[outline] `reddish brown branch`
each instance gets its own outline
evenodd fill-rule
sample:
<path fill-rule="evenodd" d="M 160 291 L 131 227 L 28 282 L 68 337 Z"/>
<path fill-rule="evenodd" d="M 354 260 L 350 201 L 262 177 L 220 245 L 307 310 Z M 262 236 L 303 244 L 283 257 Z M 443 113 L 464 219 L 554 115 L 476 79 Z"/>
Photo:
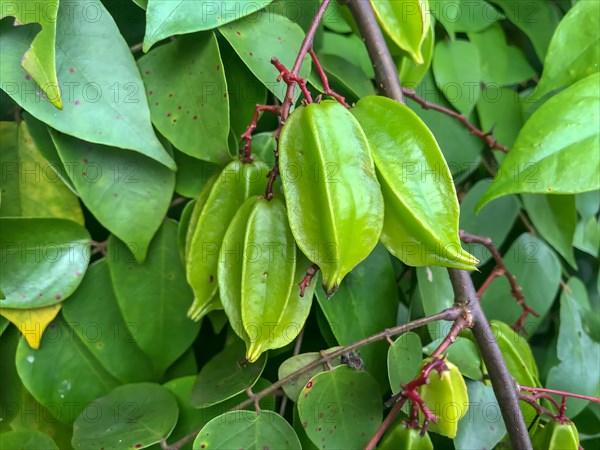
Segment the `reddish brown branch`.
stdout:
<path fill-rule="evenodd" d="M 299 284 L 300 292 L 300 296 L 304 298 L 304 293 L 306 288 L 309 287 L 313 278 L 316 274 L 319 269 L 318 264 L 314 264 L 307 268 L 305 277 L 301 280 Z"/>
<path fill-rule="evenodd" d="M 600 404 L 600 397 L 595 397 L 552 389 L 533 387 L 524 386 L 518 385 L 520 392 L 528 392 L 529 394 L 520 393 L 520 399 L 528 403 L 534 407 L 539 414 L 544 414 L 563 422 L 569 419 L 565 416 L 566 404 L 566 398 L 568 397 L 580 399 L 598 403 Z M 557 415 L 537 404 L 539 399 L 544 399 L 553 404 L 557 411 Z M 549 394 L 560 396 L 561 398 L 560 404 Z"/>
<path fill-rule="evenodd" d="M 257 123 L 261 113 L 264 111 L 267 111 L 277 115 L 279 115 L 280 107 L 273 105 L 266 105 L 256 104 L 255 111 L 252 120 L 245 131 L 240 137 L 245 140 L 245 143 L 243 153 L 243 157 L 240 158 L 243 162 L 248 163 L 252 161 L 251 154 L 251 138 L 252 134 L 257 127 Z"/>
<path fill-rule="evenodd" d="M 297 84 L 301 90 L 305 98 L 307 103 L 312 103 L 312 97 L 306 86 L 306 80 L 298 75 L 298 74 L 288 70 L 276 57 L 271 58 L 271 63 L 275 66 L 279 72 L 279 76 L 277 77 L 277 81 L 283 80 L 288 87 L 292 87 Z"/>
<path fill-rule="evenodd" d="M 430 356 L 431 357 L 436 358 L 442 355 L 442 354 L 449 346 L 455 342 L 460 332 L 467 328 L 472 327 L 473 323 L 473 318 L 469 311 L 465 309 L 460 317 L 455 321 L 450 330 L 448 334 L 443 340 L 437 348 Z"/>
<path fill-rule="evenodd" d="M 463 115 L 451 109 L 429 102 L 417 95 L 415 91 L 407 88 L 402 88 L 404 95 L 416 102 L 425 109 L 431 109 L 440 112 L 457 120 L 463 124 L 470 132 L 480 138 L 493 150 L 499 150 L 505 153 L 509 152 L 508 148 L 498 143 L 498 142 L 493 136 L 493 130 L 485 132 L 475 126 Z"/>
<path fill-rule="evenodd" d="M 460 229 L 459 235 L 462 242 L 467 243 L 473 243 L 485 246 L 491 254 L 497 266 L 494 270 L 495 271 L 494 278 L 503 275 L 508 279 L 511 289 L 511 294 L 516 300 L 523 310 L 521 315 L 513 326 L 514 330 L 520 330 L 524 331 L 524 324 L 525 320 L 529 314 L 539 317 L 538 313 L 526 303 L 521 289 L 514 276 L 507 268 L 500 254 L 489 237 L 484 237 L 471 234 Z M 491 280 L 488 277 L 487 283 L 485 289 Z"/>
<path fill-rule="evenodd" d="M 350 108 L 350 106 L 345 100 L 345 98 L 331 89 L 329 83 L 328 78 L 317 57 L 317 56 L 312 48 L 308 50 L 313 62 L 313 64 L 318 73 L 320 78 L 323 85 L 323 92 L 324 94 L 334 98 L 334 99 L 347 108 Z"/>

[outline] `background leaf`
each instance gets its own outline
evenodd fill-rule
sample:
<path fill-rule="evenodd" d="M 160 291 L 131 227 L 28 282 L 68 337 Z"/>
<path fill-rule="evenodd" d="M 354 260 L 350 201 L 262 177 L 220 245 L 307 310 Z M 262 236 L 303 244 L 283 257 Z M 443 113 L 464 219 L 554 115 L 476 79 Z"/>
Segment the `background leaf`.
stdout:
<path fill-rule="evenodd" d="M 161 373 L 179 357 L 192 344 L 199 330 L 199 324 L 187 318 L 186 312 L 193 299 L 192 291 L 186 281 L 184 269 L 177 248 L 176 240 L 177 230 L 176 222 L 167 219 L 163 224 L 150 245 L 148 257 L 144 263 L 137 263 L 125 245 L 111 236 L 108 245 L 108 264 L 116 296 L 123 316 L 129 329 L 144 352 L 149 355 L 156 370 Z"/>
<path fill-rule="evenodd" d="M 19 63 L 28 45 L 27 31 L 2 21 L 2 47 L 12 49 L 4 55 L 0 71 L 3 81 L 3 89 L 20 105 L 33 116 L 60 131 L 88 141 L 132 150 L 152 158 L 171 169 L 175 168 L 174 162 L 157 139 L 150 122 L 150 113 L 142 81 L 129 48 L 121 36 L 113 19 L 99 0 L 61 0 L 57 19 L 56 62 L 62 92 L 63 109 L 58 112 L 53 104 L 30 93 L 37 91 L 35 82 L 29 79 Z M 98 12 L 98 21 L 85 20 L 87 9 Z"/>
<path fill-rule="evenodd" d="M 394 395 L 402 390 L 402 385 L 411 381 L 418 373 L 423 358 L 422 345 L 419 336 L 413 332 L 407 332 L 398 337 L 389 348 L 387 358 L 388 374 L 391 390 Z"/>
<path fill-rule="evenodd" d="M 443 0 L 428 0 L 431 11 L 435 17 L 451 35 L 458 32 L 479 32 L 486 29 L 499 20 L 504 16 L 491 4 L 483 0 L 457 0 L 450 2 Z"/>
<path fill-rule="evenodd" d="M 2 289 L 5 299 L 1 301 L 2 307 L 26 309 L 47 306 L 64 300 L 73 293 L 81 281 L 86 269 L 89 258 L 90 237 L 86 229 L 72 221 L 63 219 L 47 219 L 1 218 L 0 223 L 0 242 L 2 266 Z"/>

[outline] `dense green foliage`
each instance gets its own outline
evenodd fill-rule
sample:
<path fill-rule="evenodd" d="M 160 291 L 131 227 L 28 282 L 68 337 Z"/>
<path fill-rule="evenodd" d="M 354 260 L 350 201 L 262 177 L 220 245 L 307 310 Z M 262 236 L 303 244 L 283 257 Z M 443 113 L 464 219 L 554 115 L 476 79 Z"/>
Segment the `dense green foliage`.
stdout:
<path fill-rule="evenodd" d="M 0 0 L 0 265 L 0 448 L 5 449 L 157 449 L 168 444 L 187 449 L 278 448 L 364 449 L 388 413 L 390 395 L 407 401 L 379 443 L 379 448 L 506 448 L 510 443 L 476 338 L 465 323 L 449 343 L 450 321 L 434 321 L 393 338 L 382 336 L 351 351 L 340 349 L 390 328 L 452 308 L 456 295 L 446 268 L 469 270 L 509 371 L 519 385 L 600 397 L 600 2 L 593 0 L 370 0 L 408 96 L 404 104 L 377 95 L 379 86 L 358 26 L 348 6 L 332 1 L 313 35 L 314 58 L 304 52 L 292 70 L 321 0 Z M 535 448 L 572 449 L 600 447 L 600 402 L 568 397 L 563 411 L 558 396 L 520 404 Z M 490 238 L 504 260 L 501 265 L 482 244 L 461 242 L 459 230 Z"/>

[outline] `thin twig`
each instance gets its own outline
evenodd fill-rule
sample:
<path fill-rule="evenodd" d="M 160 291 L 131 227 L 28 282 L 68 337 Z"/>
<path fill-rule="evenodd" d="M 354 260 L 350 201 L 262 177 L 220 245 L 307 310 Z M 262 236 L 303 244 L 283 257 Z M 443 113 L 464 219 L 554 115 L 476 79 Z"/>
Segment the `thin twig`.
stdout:
<path fill-rule="evenodd" d="M 248 163 L 252 161 L 251 152 L 251 138 L 252 134 L 257 127 L 257 123 L 261 113 L 264 111 L 267 111 L 275 114 L 279 114 L 280 106 L 271 105 L 267 105 L 257 104 L 255 107 L 255 111 L 252 120 L 241 137 L 245 142 L 244 149 L 242 154 L 240 154 L 240 158 L 243 162 Z"/>
<path fill-rule="evenodd" d="M 517 321 L 512 327 L 516 330 L 524 330 L 524 323 L 528 315 L 531 314 L 536 317 L 540 317 L 538 313 L 526 303 L 522 290 L 515 277 L 507 268 L 502 257 L 490 238 L 474 235 L 460 229 L 459 236 L 462 242 L 467 243 L 473 243 L 485 246 L 491 254 L 497 266 L 495 270 L 494 278 L 500 275 L 505 275 L 509 282 L 511 289 L 511 294 L 516 300 L 523 310 Z"/>
<path fill-rule="evenodd" d="M 304 297 L 305 289 L 310 286 L 312 280 L 316 274 L 319 269 L 318 265 L 317 264 L 313 264 L 307 268 L 305 277 L 301 280 L 299 284 L 298 283 L 300 290 L 300 297 Z"/>
<path fill-rule="evenodd" d="M 345 98 L 331 89 L 329 83 L 328 78 L 317 57 L 317 56 L 312 48 L 309 51 L 313 64 L 319 75 L 323 86 L 323 92 L 324 94 L 332 97 L 341 104 L 347 108 L 350 108 L 350 106 L 345 100 Z"/>
<path fill-rule="evenodd" d="M 407 88 L 402 88 L 403 94 L 416 102 L 425 109 L 431 109 L 442 113 L 455 119 L 461 123 L 473 134 L 480 138 L 493 150 L 499 150 L 505 153 L 509 152 L 508 148 L 498 143 L 498 142 L 493 136 L 493 130 L 485 132 L 475 126 L 463 115 L 453 110 L 431 102 L 429 102 L 417 95 L 415 91 Z"/>

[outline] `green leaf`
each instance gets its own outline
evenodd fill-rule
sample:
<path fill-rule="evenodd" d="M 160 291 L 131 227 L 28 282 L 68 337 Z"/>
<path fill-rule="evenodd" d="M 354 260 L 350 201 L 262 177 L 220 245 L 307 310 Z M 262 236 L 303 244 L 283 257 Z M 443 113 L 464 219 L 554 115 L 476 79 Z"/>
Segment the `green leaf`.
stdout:
<path fill-rule="evenodd" d="M 43 0 L 37 3 L 30 0 L 18 0 L 5 3 L 0 14 L 0 19 L 9 16 L 14 16 L 20 24 L 26 24 L 36 22 L 41 25 L 41 31 L 36 36 L 30 46 L 22 57 L 21 65 L 42 90 L 58 110 L 63 108 L 56 71 L 55 52 L 56 29 L 59 6 L 59 0 Z"/>
<path fill-rule="evenodd" d="M 385 204 L 384 225 L 380 239 L 390 252 L 404 263 L 413 266 L 436 265 L 472 270 L 477 262 L 471 255 L 462 250 L 458 234 L 459 207 L 450 171 L 433 135 L 415 113 L 400 103 L 381 97 L 368 97 L 360 100 L 352 111 L 366 135 L 374 161 Z M 381 117 L 389 118 L 382 123 Z"/>
<path fill-rule="evenodd" d="M 68 189 L 41 155 L 29 132 L 27 123 L 0 122 L 0 156 L 3 165 L 2 188 L 3 201 L 0 210 L 0 217 L 39 217 L 69 219 L 83 225 L 84 219 L 77 197 Z"/>
<path fill-rule="evenodd" d="M 137 333 L 131 333 L 122 315 L 113 290 L 108 266 L 104 258 L 90 266 L 81 285 L 68 301 L 62 305 L 63 317 L 76 334 L 78 338 L 110 374 L 124 383 L 129 383 L 154 379 L 154 369 L 150 360 L 142 351 L 137 344 L 135 338 Z M 143 324 L 137 323 L 134 327 L 141 328 L 147 326 L 145 322 Z"/>
<path fill-rule="evenodd" d="M 545 61 L 542 77 L 538 85 L 538 89 L 534 95 L 538 98 L 554 90 L 571 85 L 600 70 L 600 3 L 596 1 L 580 1 L 573 6 L 559 24 L 550 43 Z"/>
<path fill-rule="evenodd" d="M 227 85 L 227 97 L 230 106 L 229 109 L 231 128 L 237 136 L 241 135 L 251 123 L 255 110 L 256 104 L 265 104 L 267 100 L 267 89 L 255 76 L 240 58 L 232 47 L 226 40 L 219 41 L 219 47 L 224 69 Z M 253 137 L 253 145 L 255 136 L 255 134 Z"/>
<path fill-rule="evenodd" d="M 560 299 L 560 327 L 558 333 L 557 353 L 561 363 L 552 368 L 548 374 L 546 384 L 548 388 L 597 397 L 600 395 L 600 344 L 591 339 L 584 326 L 584 317 L 591 312 L 581 305 L 589 302 L 585 287 L 582 282 L 575 278 L 571 278 Z M 569 417 L 574 417 L 586 407 L 589 402 L 581 399 L 567 398 L 567 405 Z"/>
<path fill-rule="evenodd" d="M 138 60 L 138 66 L 141 72 L 149 102 L 152 121 L 160 133 L 164 136 L 179 150 L 193 157 L 215 163 L 225 163 L 231 160 L 228 147 L 229 119 L 229 103 L 227 97 L 227 87 L 223 67 L 215 34 L 210 31 L 178 38 L 153 50 Z"/>
<path fill-rule="evenodd" d="M 418 374 L 423 356 L 421 340 L 417 334 L 413 332 L 407 332 L 398 337 L 389 348 L 387 358 L 388 376 L 392 394 L 398 394 L 402 389 L 402 385 L 409 382 Z"/>
<path fill-rule="evenodd" d="M 575 196 L 571 195 L 556 195 L 524 194 L 521 197 L 528 215 L 536 229 L 545 240 L 562 256 L 563 256 L 572 267 L 577 268 L 573 252 L 573 246 L 572 244 L 577 222 L 577 214 L 575 206 Z"/>
<path fill-rule="evenodd" d="M 3 449 L 12 449 L 16 450 L 20 449 L 51 450 L 57 450 L 59 449 L 51 437 L 44 433 L 43 432 L 31 429 L 24 429 L 22 430 L 8 431 L 0 435 L 0 442 Z"/>
<path fill-rule="evenodd" d="M 168 436 L 175 426 L 178 415 L 178 408 L 176 400 L 168 390 L 158 384 L 150 383 L 138 383 L 120 386 L 112 390 L 109 394 L 95 400 L 86 407 L 74 423 L 74 431 L 72 443 L 75 449 L 103 448 L 107 449 L 135 449 L 144 448 L 159 442 L 163 438 Z"/>
<path fill-rule="evenodd" d="M 393 269 L 389 255 L 382 245 L 378 245 L 372 253 L 349 274 L 332 299 L 328 300 L 325 293 L 320 288 L 316 291 L 319 304 L 330 326 L 337 341 L 341 345 L 348 345 L 384 329 L 396 325 L 395 320 L 398 303 L 398 297 L 394 279 Z M 388 344 L 382 341 L 361 348 L 360 355 L 364 360 L 366 370 L 370 372 L 382 386 L 388 386 L 386 358 Z"/>
<path fill-rule="evenodd" d="M 482 94 L 476 106 L 482 130 L 489 131 L 493 131 L 493 137 L 502 145 L 510 149 L 513 145 L 524 122 L 522 111 L 522 104 L 519 95 L 516 91 L 505 88 L 499 88 L 496 86 L 491 86 L 482 90 Z M 500 156 L 500 152 L 495 152 L 495 157 L 501 163 L 505 157 L 504 155 Z"/>
<path fill-rule="evenodd" d="M 466 383 L 469 401 L 469 413 L 458 422 L 458 427 L 457 434 L 454 440 L 456 448 L 473 449 L 492 449 L 497 445 L 506 433 L 506 430 L 499 405 L 497 401 L 492 387 L 481 382 L 467 380 Z"/>
<path fill-rule="evenodd" d="M 71 168 L 69 174 L 83 202 L 102 225 L 126 243 L 139 261 L 144 261 L 151 240 L 158 229 L 168 209 L 175 183 L 175 174 L 157 163 L 141 155 L 130 152 L 124 152 L 120 149 L 93 144 L 51 130 L 51 135 L 63 163 Z"/>
<path fill-rule="evenodd" d="M 284 361 L 279 367 L 278 372 L 278 378 L 281 379 L 314 362 L 321 358 L 321 354 L 317 352 L 311 352 L 293 356 Z M 289 382 L 285 383 L 282 387 L 287 396 L 293 401 L 297 403 L 302 390 L 308 381 L 316 375 L 328 369 L 326 365 L 322 365 L 316 367 L 305 373 L 298 376 Z M 341 357 L 336 357 L 329 362 L 333 368 L 341 364 Z M 338 349 L 338 346 L 325 351 L 325 353 L 329 353 Z"/>
<path fill-rule="evenodd" d="M 92 400 L 107 393 L 119 384 L 98 362 L 63 319 L 59 317 L 51 324 L 44 334 L 39 350 L 33 350 L 26 344 L 25 340 L 20 340 L 17 350 L 16 359 L 17 370 L 25 388 L 43 405 L 57 413 L 57 419 L 64 423 L 72 423 L 77 417 Z"/>
<path fill-rule="evenodd" d="M 478 49 L 473 43 L 463 40 L 455 40 L 453 41 L 439 41 L 435 46 L 432 67 L 433 72 L 438 87 L 451 104 L 461 113 L 466 115 L 472 111 L 478 100 L 480 95 L 479 83 L 482 78 L 481 69 L 481 61 Z"/>
<path fill-rule="evenodd" d="M 588 77 L 571 86 L 547 101 L 531 116 L 522 129 L 513 148 L 505 159 L 494 181 L 477 205 L 478 210 L 491 200 L 512 193 L 549 193 L 560 194 L 586 192 L 600 188 L 600 179 L 595 171 L 587 168 L 600 166 L 600 153 L 596 151 L 600 143 L 600 130 L 596 125 L 600 120 L 600 73 Z"/>
<path fill-rule="evenodd" d="M 340 284 L 343 278 L 359 263 L 365 259 L 377 244 L 383 223 L 383 201 L 377 180 L 367 139 L 359 123 L 346 108 L 334 101 L 325 101 L 318 104 L 313 103 L 295 110 L 285 123 L 279 141 L 281 176 L 288 209 L 289 222 L 298 246 L 309 259 L 319 265 L 323 278 L 324 289 L 331 295 Z"/>
<path fill-rule="evenodd" d="M 455 176 L 462 173 L 471 173 L 479 164 L 480 155 L 483 145 L 479 137 L 464 131 L 464 126 L 456 120 L 446 115 L 433 110 L 426 110 L 408 98 L 407 104 L 422 120 L 434 135 L 443 153 L 451 172 Z M 451 108 L 451 105 L 437 88 L 431 71 L 427 71 L 423 80 L 416 90 L 421 97 L 441 106 Z M 466 117 L 473 123 L 474 118 L 472 114 Z"/>
<path fill-rule="evenodd" d="M 148 5 L 146 13 L 146 29 L 142 51 L 147 52 L 156 42 L 174 35 L 178 35 L 212 29 L 233 21 L 237 21 L 243 17 L 261 9 L 274 0 L 244 0 L 233 3 L 228 0 L 211 1 L 207 0 L 192 1 L 148 0 Z"/>
<path fill-rule="evenodd" d="M 227 450 L 234 448 L 278 449 L 301 450 L 302 448 L 295 432 L 291 426 L 283 417 L 271 411 L 263 411 L 259 413 L 251 411 L 232 411 L 221 415 L 213 419 L 204 426 L 194 441 L 193 449 L 198 450 L 206 448 Z"/>
<path fill-rule="evenodd" d="M 591 217 L 585 220 L 581 220 L 577 225 L 573 243 L 573 246 L 597 258 L 600 246 L 600 222 L 596 217 Z"/>
<path fill-rule="evenodd" d="M 323 33 L 322 43 L 318 49 L 318 54 L 322 54 L 335 55 L 345 57 L 352 56 L 352 61 L 371 79 L 375 77 L 374 69 L 370 60 L 368 52 L 364 43 L 356 34 L 344 35 L 327 31 Z M 330 13 L 329 8 L 326 15 Z"/>
<path fill-rule="evenodd" d="M 155 135 L 150 122 L 150 115 L 143 83 L 131 52 L 110 15 L 99 0 L 61 0 L 57 19 L 56 56 L 57 75 L 62 84 L 63 109 L 59 112 L 52 103 L 36 95 L 36 83 L 29 79 L 19 63 L 28 45 L 28 30 L 2 21 L 2 48 L 11 50 L 4 52 L 0 73 L 3 80 L 2 88 L 16 102 L 32 115 L 55 129 L 88 141 L 135 151 L 151 158 L 172 169 L 175 164 Z M 92 10 L 99 14 L 96 21 L 86 20 Z"/>
<path fill-rule="evenodd" d="M 496 248 L 500 248 L 504 243 L 518 216 L 520 208 L 517 196 L 508 196 L 497 200 L 481 209 L 476 215 L 475 210 L 475 206 L 490 184 L 492 180 L 486 179 L 478 182 L 471 188 L 461 203 L 460 228 L 472 234 L 489 237 Z M 465 244 L 465 248 L 472 254 L 479 259 L 480 262 L 478 266 L 482 266 L 490 260 L 492 256 L 486 248 L 477 244 Z"/>
<path fill-rule="evenodd" d="M 195 339 L 200 325 L 188 319 L 185 313 L 193 298 L 192 292 L 186 281 L 184 269 L 179 256 L 176 243 L 177 225 L 174 220 L 166 220 L 161 227 L 150 245 L 147 259 L 141 264 L 136 262 L 133 256 L 124 244 L 111 236 L 108 243 L 108 263 L 115 292 L 121 311 L 129 329 L 144 352 L 149 355 L 156 369 L 161 373 L 186 351 Z"/>
<path fill-rule="evenodd" d="M 199 373 L 193 388 L 190 398 L 191 405 L 195 408 L 205 408 L 226 400 L 252 387 L 256 382 L 264 369 L 266 362 L 266 354 L 262 355 L 256 362 L 251 364 L 245 361 L 245 344 L 240 340 L 236 340 L 208 361 Z"/>
<path fill-rule="evenodd" d="M 430 24 L 430 25 L 422 45 L 422 50 L 424 62 L 423 64 L 417 64 L 409 57 L 405 55 L 401 57 L 400 63 L 396 60 L 398 70 L 399 78 L 403 86 L 410 88 L 416 88 L 430 68 L 433 56 L 435 40 L 434 23 Z"/>
<path fill-rule="evenodd" d="M 19 378 L 15 363 L 15 356 L 17 345 L 21 335 L 15 326 L 8 327 L 11 323 L 2 316 L 2 320 L 8 328 L 4 330 L 0 339 L 0 363 L 2 367 L 2 371 L 0 371 L 0 382 L 2 386 L 11 387 L 0 390 L 0 404 L 5 405 L 0 411 L 0 423 L 5 424 L 10 424 L 13 419 L 19 417 L 19 410 L 18 405 L 22 391 L 22 383 Z"/>
<path fill-rule="evenodd" d="M 448 361 L 456 365 L 463 376 L 475 380 L 482 380 L 483 376 L 481 368 L 481 357 L 474 342 L 467 338 L 459 336 L 457 336 L 451 346 L 444 352 L 447 356 Z M 422 349 L 425 354 L 431 355 L 443 341 L 444 337 L 439 337 Z"/>
<path fill-rule="evenodd" d="M 419 267 L 415 270 L 418 282 L 418 290 L 420 294 L 424 315 L 427 316 L 438 313 L 452 306 L 454 302 L 454 295 L 448 272 L 444 268 L 432 266 L 430 267 Z M 430 335 L 434 340 L 446 336 L 450 329 L 452 322 L 448 321 L 442 321 L 426 325 Z"/>
<path fill-rule="evenodd" d="M 496 23 L 481 32 L 468 34 L 469 39 L 476 47 L 480 55 L 482 82 L 498 89 L 497 84 L 504 85 L 520 83 L 536 76 L 536 73 L 530 65 L 522 51 L 519 48 L 507 45 L 505 34 L 501 25 Z"/>
<path fill-rule="evenodd" d="M 34 308 L 55 304 L 68 298 L 75 290 L 80 283 L 86 270 L 89 259 L 90 237 L 86 229 L 69 220 L 57 219 L 1 218 L 0 223 L 0 241 L 2 268 L 2 289 L 5 299 L 0 301 L 1 307 L 25 309 Z"/>
<path fill-rule="evenodd" d="M 531 307 L 538 313 L 540 318 L 529 314 L 524 324 L 528 336 L 532 336 L 552 305 L 559 286 L 561 275 L 561 266 L 558 258 L 551 249 L 541 240 L 525 232 L 520 236 L 503 256 L 507 269 L 515 276 L 527 303 Z M 496 319 L 510 324 L 515 323 L 522 313 L 522 309 L 510 295 L 510 286 L 506 277 L 500 277 L 491 282 L 481 298 L 481 304 L 488 319 Z"/>
<path fill-rule="evenodd" d="M 356 65 L 348 59 L 349 54 L 344 57 L 334 55 L 319 53 L 318 56 L 320 62 L 328 77 L 332 89 L 338 93 L 342 92 L 351 98 L 358 99 L 365 96 L 375 95 L 375 90 L 371 81 L 365 73 Z M 317 73 L 314 70 L 310 75 L 311 83 L 321 90 L 321 82 Z"/>
<path fill-rule="evenodd" d="M 340 366 L 331 370 L 318 374 L 308 382 L 302 391 L 298 403 L 298 413 L 303 426 L 310 439 L 320 448 L 333 448 L 356 449 L 364 447 L 379 425 L 382 419 L 381 393 L 376 382 L 369 373 L 362 371 L 356 371 L 346 366 Z"/>
<path fill-rule="evenodd" d="M 174 158 L 178 168 L 176 176 L 175 192 L 185 197 L 192 198 L 198 197 L 203 188 L 213 174 L 218 173 L 219 166 L 215 164 L 197 159 L 189 156 L 177 150 L 174 150 Z"/>
<path fill-rule="evenodd" d="M 410 54 L 412 59 L 418 64 L 423 64 L 424 60 L 421 47 L 430 26 L 430 16 L 427 10 L 428 2 L 421 0 L 371 0 L 371 5 L 377 17 L 383 28 L 396 45 Z"/>
<path fill-rule="evenodd" d="M 281 102 L 284 98 L 287 86 L 283 81 L 277 82 L 278 71 L 270 62 L 275 55 L 288 70 L 292 70 L 298 50 L 301 46 L 305 33 L 299 25 L 277 14 L 259 12 L 252 15 L 220 27 L 219 30 L 250 70 Z M 298 75 L 306 79 L 310 72 L 310 58 L 307 54 Z M 299 95 L 298 89 L 295 95 Z"/>
<path fill-rule="evenodd" d="M 479 32 L 484 30 L 505 17 L 500 12 L 490 4 L 483 0 L 455 0 L 450 2 L 443 0 L 428 0 L 431 12 L 450 34 L 452 36 L 458 32 Z"/>
<path fill-rule="evenodd" d="M 531 41 L 540 61 L 544 60 L 548 47 L 559 21 L 559 14 L 556 6 L 546 0 L 533 0 L 526 2 L 519 0 L 490 0 L 495 4 L 501 7 L 506 17 L 526 34 Z"/>

